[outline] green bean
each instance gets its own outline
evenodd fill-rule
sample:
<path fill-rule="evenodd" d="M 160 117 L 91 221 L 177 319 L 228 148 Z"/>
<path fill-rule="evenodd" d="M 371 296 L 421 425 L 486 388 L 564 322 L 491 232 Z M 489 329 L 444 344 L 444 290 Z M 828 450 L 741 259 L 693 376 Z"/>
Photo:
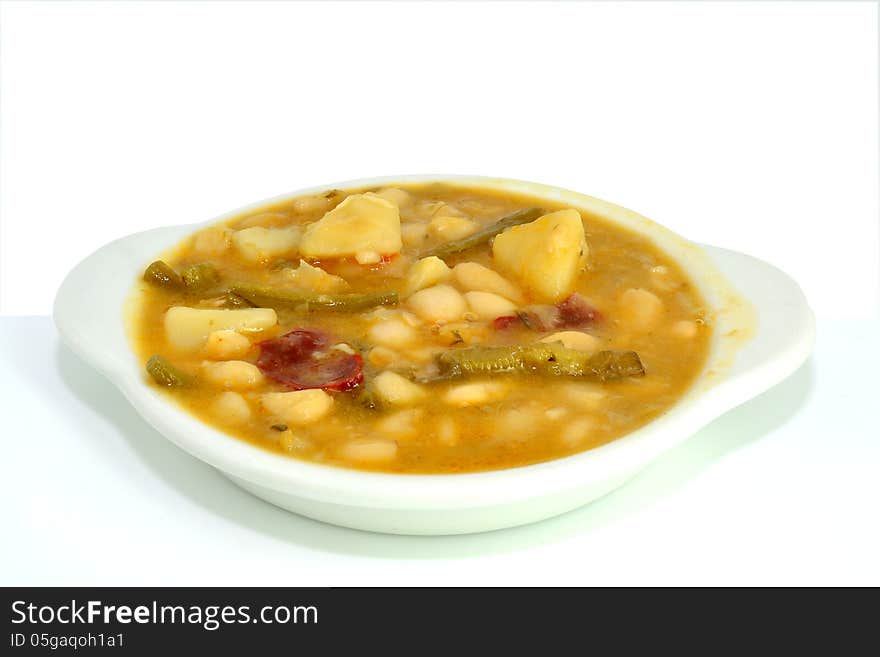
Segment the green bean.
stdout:
<path fill-rule="evenodd" d="M 233 309 L 240 308 L 248 308 L 253 307 L 253 304 L 246 299 L 232 292 L 227 292 L 223 297 L 221 308 Z"/>
<path fill-rule="evenodd" d="M 566 348 L 560 343 L 541 343 L 537 344 L 491 347 L 472 347 L 443 352 L 436 359 L 442 376 L 449 378 L 500 373 L 530 373 L 554 376 L 567 376 L 602 382 L 627 377 L 645 375 L 644 367 L 637 353 L 633 351 L 600 351 L 594 354 Z"/>
<path fill-rule="evenodd" d="M 184 286 L 184 282 L 180 275 L 177 274 L 174 269 L 162 260 L 157 260 L 150 264 L 144 272 L 143 279 L 147 282 L 160 287 L 173 290 L 181 290 Z"/>
<path fill-rule="evenodd" d="M 528 208 L 519 210 L 502 218 L 493 224 L 489 225 L 466 237 L 452 241 L 423 253 L 421 257 L 437 256 L 441 259 L 485 243 L 508 228 L 533 221 L 547 212 L 540 208 Z"/>
<path fill-rule="evenodd" d="M 183 387 L 190 383 L 191 377 L 177 368 L 166 359 L 159 355 L 154 355 L 146 362 L 146 372 L 160 385 L 168 387 Z"/>
<path fill-rule="evenodd" d="M 359 311 L 381 305 L 396 305 L 398 301 L 398 294 L 392 291 L 358 294 L 334 294 L 308 295 L 297 292 L 265 286 L 260 286 L 240 283 L 232 285 L 229 291 L 258 306 L 265 307 L 302 307 L 308 310 L 319 310 L 324 309 L 345 312 Z"/>
<path fill-rule="evenodd" d="M 187 267 L 181 273 L 181 277 L 184 285 L 188 291 L 195 292 L 203 292 L 211 289 L 215 289 L 220 280 L 220 275 L 216 268 L 209 263 L 199 263 Z"/>

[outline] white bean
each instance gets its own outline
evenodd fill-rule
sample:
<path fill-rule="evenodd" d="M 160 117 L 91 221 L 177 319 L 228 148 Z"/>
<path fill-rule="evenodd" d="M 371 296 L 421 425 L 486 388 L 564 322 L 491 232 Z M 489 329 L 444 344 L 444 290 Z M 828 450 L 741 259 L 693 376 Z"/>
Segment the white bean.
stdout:
<path fill-rule="evenodd" d="M 355 440 L 344 444 L 338 450 L 338 455 L 344 459 L 357 462 L 375 463 L 391 461 L 395 459 L 397 455 L 398 447 L 396 442 L 388 440 L 366 440 Z"/>
<path fill-rule="evenodd" d="M 534 408 L 525 407 L 511 409 L 500 414 L 496 421 L 496 430 L 495 441 L 500 442 L 525 440 L 534 435 L 545 422 L 540 411 Z"/>
<path fill-rule="evenodd" d="M 418 339 L 418 334 L 408 323 L 401 318 L 395 318 L 393 319 L 381 320 L 373 325 L 369 330 L 369 336 L 373 343 L 394 348 L 399 348 L 411 345 Z"/>
<path fill-rule="evenodd" d="M 420 290 L 409 297 L 406 303 L 415 314 L 424 320 L 430 322 L 450 322 L 460 319 L 467 310 L 467 305 L 462 295 L 449 285 L 442 284 Z"/>
<path fill-rule="evenodd" d="M 572 404 L 580 409 L 589 410 L 598 409 L 607 398 L 607 394 L 600 384 L 580 382 L 574 383 L 564 384 L 561 390 L 563 396 Z"/>
<path fill-rule="evenodd" d="M 229 360 L 216 362 L 203 362 L 202 367 L 202 375 L 207 382 L 224 388 L 242 390 L 254 388 L 262 383 L 264 378 L 260 370 L 251 363 L 239 360 Z"/>
<path fill-rule="evenodd" d="M 555 342 L 561 342 L 565 348 L 589 352 L 597 351 L 601 345 L 601 341 L 596 337 L 592 335 L 578 331 L 562 331 L 547 336 L 541 339 L 540 342 L 548 343 Z"/>
<path fill-rule="evenodd" d="M 478 319 L 489 321 L 501 316 L 506 316 L 513 315 L 517 309 L 516 305 L 504 297 L 491 292 L 475 291 L 465 292 L 464 296 L 470 310 Z"/>
<path fill-rule="evenodd" d="M 518 304 L 524 303 L 521 291 L 512 283 L 493 270 L 474 262 L 464 262 L 455 266 L 452 271 L 455 280 L 460 287 L 466 291 L 480 291 L 498 294 Z"/>
<path fill-rule="evenodd" d="M 443 401 L 448 404 L 456 406 L 463 407 L 487 404 L 502 399 L 507 391 L 507 387 L 498 381 L 460 384 L 449 388 L 443 396 Z"/>
<path fill-rule="evenodd" d="M 469 236 L 478 230 L 479 226 L 476 222 L 463 217 L 443 215 L 434 217 L 430 222 L 428 226 L 428 234 L 432 237 L 442 242 L 460 239 Z"/>
<path fill-rule="evenodd" d="M 451 270 L 441 259 L 435 256 L 430 256 L 419 260 L 411 267 L 406 277 L 402 293 L 402 297 L 407 297 L 418 291 L 438 284 L 446 281 L 451 276 Z"/>
<path fill-rule="evenodd" d="M 238 392 L 227 391 L 219 394 L 215 399 L 212 407 L 213 413 L 225 421 L 237 424 L 242 424 L 248 420 L 251 416 L 251 410 L 246 400 Z"/>
<path fill-rule="evenodd" d="M 223 330 L 214 331 L 209 334 L 203 351 L 207 358 L 218 360 L 224 360 L 238 358 L 244 355 L 250 349 L 251 344 L 247 337 L 231 329 L 221 329 Z"/>
<path fill-rule="evenodd" d="M 398 411 L 386 416 L 375 425 L 374 431 L 389 437 L 401 440 L 412 438 L 419 434 L 419 420 L 422 415 L 422 410 L 417 408 Z"/>
<path fill-rule="evenodd" d="M 450 447 L 456 445 L 459 440 L 459 433 L 457 424 L 450 416 L 444 416 L 437 419 L 435 427 L 435 435 L 437 442 L 444 446 Z"/>
<path fill-rule="evenodd" d="M 664 310 L 664 304 L 655 294 L 647 290 L 639 288 L 630 288 L 624 292 L 619 301 L 621 317 L 625 325 L 633 330 L 641 332 L 648 332 L 657 324 Z"/>
<path fill-rule="evenodd" d="M 384 371 L 373 379 L 373 385 L 378 396 L 383 402 L 393 405 L 409 405 L 417 403 L 425 399 L 427 394 L 423 387 L 392 371 Z"/>
<path fill-rule="evenodd" d="M 310 423 L 322 418 L 330 411 L 333 405 L 333 398 L 323 390 L 317 389 L 262 394 L 260 400 L 262 405 L 268 412 L 287 424 L 294 425 L 301 425 Z"/>
<path fill-rule="evenodd" d="M 397 352 L 389 348 L 381 346 L 378 346 L 371 349 L 367 355 L 368 362 L 375 367 L 380 368 L 388 367 L 400 359 Z"/>
<path fill-rule="evenodd" d="M 564 445 L 570 448 L 584 446 L 595 433 L 597 426 L 596 420 L 589 417 L 580 417 L 566 425 L 560 433 L 560 437 Z"/>
<path fill-rule="evenodd" d="M 412 348 L 402 353 L 409 362 L 417 364 L 428 364 L 434 361 L 434 360 L 438 352 L 442 350 L 436 347 L 428 346 L 430 347 Z"/>
<path fill-rule="evenodd" d="M 410 195 L 407 191 L 397 188 L 389 187 L 391 188 L 384 188 L 376 192 L 376 195 L 398 206 L 398 208 L 407 206 L 411 201 Z"/>

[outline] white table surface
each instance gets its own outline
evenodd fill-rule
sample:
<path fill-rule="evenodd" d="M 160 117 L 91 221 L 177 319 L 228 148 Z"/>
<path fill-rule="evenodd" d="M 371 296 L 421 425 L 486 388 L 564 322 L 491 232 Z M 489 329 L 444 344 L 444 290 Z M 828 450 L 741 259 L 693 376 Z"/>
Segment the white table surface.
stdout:
<path fill-rule="evenodd" d="M 0 462 L 2 540 L 0 544 L 0 585 L 379 585 L 820 584 L 880 584 L 880 421 L 878 321 L 820 321 L 817 349 L 812 359 L 786 382 L 714 422 L 611 495 L 587 507 L 535 525 L 479 535 L 452 537 L 407 537 L 378 535 L 335 527 L 290 514 L 246 494 L 213 470 L 167 442 L 140 418 L 113 386 L 61 345 L 49 317 L 0 318 L 0 352 L 4 455 Z"/>

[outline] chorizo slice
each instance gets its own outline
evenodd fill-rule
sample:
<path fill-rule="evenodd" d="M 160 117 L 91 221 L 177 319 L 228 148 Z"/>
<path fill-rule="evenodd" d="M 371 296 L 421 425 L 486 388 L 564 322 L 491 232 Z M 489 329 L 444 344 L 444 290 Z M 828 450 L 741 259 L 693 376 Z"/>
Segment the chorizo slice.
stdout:
<path fill-rule="evenodd" d="M 258 343 L 260 350 L 257 366 L 268 378 L 292 390 L 315 389 L 345 391 L 355 387 L 363 381 L 363 361 L 361 355 L 336 347 L 341 343 L 325 332 L 308 329 L 295 329 L 285 335 Z"/>

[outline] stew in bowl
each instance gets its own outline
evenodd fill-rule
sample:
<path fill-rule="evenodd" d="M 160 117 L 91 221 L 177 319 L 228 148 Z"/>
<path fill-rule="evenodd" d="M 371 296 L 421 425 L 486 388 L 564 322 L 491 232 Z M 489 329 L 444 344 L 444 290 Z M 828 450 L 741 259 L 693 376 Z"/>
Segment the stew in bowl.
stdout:
<path fill-rule="evenodd" d="M 191 414 L 237 439 L 290 458 L 354 469 L 401 473 L 450 474 L 501 469 L 549 461 L 601 446 L 632 432 L 667 411 L 690 390 L 705 367 L 716 329 L 715 313 L 687 272 L 647 236 L 564 201 L 471 183 L 440 180 L 331 190 L 276 201 L 202 228 L 154 259 L 137 283 L 130 306 L 131 339 L 147 380 Z"/>

